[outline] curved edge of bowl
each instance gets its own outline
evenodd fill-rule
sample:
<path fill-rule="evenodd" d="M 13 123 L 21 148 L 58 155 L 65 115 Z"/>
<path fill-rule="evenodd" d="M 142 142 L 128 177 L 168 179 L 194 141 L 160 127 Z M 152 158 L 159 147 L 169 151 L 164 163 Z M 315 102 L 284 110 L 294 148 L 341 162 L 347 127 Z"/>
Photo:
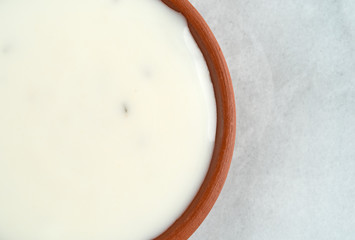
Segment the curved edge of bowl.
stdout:
<path fill-rule="evenodd" d="M 202 52 L 207 63 L 210 73 L 215 93 L 217 109 L 217 125 L 215 146 L 209 169 L 205 178 L 196 196 L 182 215 L 164 232 L 154 240 L 180 239 L 188 239 L 197 229 L 210 212 L 220 193 L 227 177 L 231 162 L 234 148 L 236 132 L 236 115 L 234 95 L 232 83 L 228 67 L 221 49 L 215 37 L 205 21 L 195 8 L 186 0 L 160 0 L 165 4 L 176 11 L 181 13 L 186 19 L 191 32 Z"/>

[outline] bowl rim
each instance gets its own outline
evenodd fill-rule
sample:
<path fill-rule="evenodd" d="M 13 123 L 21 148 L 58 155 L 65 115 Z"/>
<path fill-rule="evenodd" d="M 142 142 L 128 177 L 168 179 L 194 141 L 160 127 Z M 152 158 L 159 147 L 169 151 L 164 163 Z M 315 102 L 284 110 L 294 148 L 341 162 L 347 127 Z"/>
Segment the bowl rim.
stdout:
<path fill-rule="evenodd" d="M 206 22 L 198 12 L 188 0 L 160 0 L 172 9 L 182 14 L 187 21 L 189 29 L 198 45 L 205 59 L 209 69 L 213 85 L 216 100 L 217 112 L 217 126 L 214 150 L 209 168 L 205 178 L 198 192 L 188 207 L 178 219 L 164 232 L 154 239 L 156 240 L 179 239 L 188 239 L 197 229 L 209 213 L 217 199 L 222 189 L 228 174 L 234 150 L 236 131 L 236 114 L 234 94 L 231 78 L 225 58 L 219 45 L 215 37 Z"/>

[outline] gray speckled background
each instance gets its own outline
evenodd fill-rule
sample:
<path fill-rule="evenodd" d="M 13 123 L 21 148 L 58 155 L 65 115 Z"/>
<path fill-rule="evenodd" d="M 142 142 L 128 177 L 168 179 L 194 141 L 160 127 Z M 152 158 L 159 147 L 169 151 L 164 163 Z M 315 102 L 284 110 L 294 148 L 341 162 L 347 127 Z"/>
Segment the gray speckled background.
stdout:
<path fill-rule="evenodd" d="M 237 138 L 235 152 L 230 173 L 221 195 L 215 206 L 203 224 L 190 239 L 195 240 L 355 240 L 355 0 L 191 0 L 210 25 L 220 43 L 230 68 L 234 84 L 237 106 Z"/>

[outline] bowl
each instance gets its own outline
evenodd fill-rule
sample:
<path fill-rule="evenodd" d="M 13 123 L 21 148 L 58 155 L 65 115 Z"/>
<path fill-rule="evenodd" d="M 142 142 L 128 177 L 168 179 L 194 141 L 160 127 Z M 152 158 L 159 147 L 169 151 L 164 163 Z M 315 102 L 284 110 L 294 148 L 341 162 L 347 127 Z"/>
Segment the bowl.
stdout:
<path fill-rule="evenodd" d="M 207 216 L 217 199 L 222 189 L 228 173 L 234 149 L 236 130 L 236 114 L 233 88 L 229 70 L 222 52 L 216 39 L 207 24 L 202 17 L 192 5 L 186 0 L 160 0 L 172 9 L 180 13 L 186 18 L 189 28 L 205 59 L 209 69 L 216 99 L 217 113 L 217 124 L 215 144 L 210 166 L 206 176 L 196 196 L 182 215 L 164 232 L 156 238 L 156 240 L 179 239 L 187 239 L 192 235 Z"/>

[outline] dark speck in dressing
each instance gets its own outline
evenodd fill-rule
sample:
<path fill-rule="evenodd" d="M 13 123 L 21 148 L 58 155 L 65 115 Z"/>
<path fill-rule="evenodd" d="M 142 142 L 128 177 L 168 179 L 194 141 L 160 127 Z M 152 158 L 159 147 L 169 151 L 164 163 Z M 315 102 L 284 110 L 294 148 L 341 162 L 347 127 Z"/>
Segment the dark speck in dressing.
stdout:
<path fill-rule="evenodd" d="M 11 45 L 4 45 L 1 49 L 2 54 L 7 55 L 5 54 L 9 54 L 12 50 L 12 49 Z"/>
<path fill-rule="evenodd" d="M 123 103 L 122 106 L 124 114 L 127 116 L 129 111 L 128 107 L 126 103 Z"/>
<path fill-rule="evenodd" d="M 151 68 L 149 67 L 143 67 L 141 71 L 142 75 L 144 78 L 145 79 L 151 79 L 153 75 L 153 72 Z"/>

